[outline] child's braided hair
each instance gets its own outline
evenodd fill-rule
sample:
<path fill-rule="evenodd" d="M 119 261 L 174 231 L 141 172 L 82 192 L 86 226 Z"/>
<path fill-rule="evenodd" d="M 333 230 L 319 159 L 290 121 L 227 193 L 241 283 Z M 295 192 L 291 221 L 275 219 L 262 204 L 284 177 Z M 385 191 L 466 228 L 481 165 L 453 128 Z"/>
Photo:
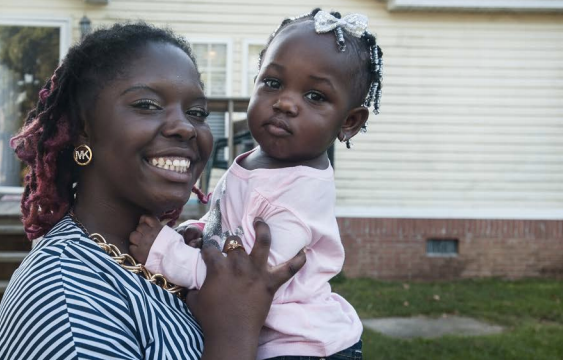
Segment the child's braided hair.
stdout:
<path fill-rule="evenodd" d="M 366 30 L 360 38 L 350 36 L 338 27 L 335 32 L 337 39 L 337 43 L 340 47 L 344 41 L 343 37 L 345 37 L 347 42 L 355 53 L 360 63 L 359 70 L 352 73 L 355 91 L 353 95 L 357 100 L 357 104 L 369 108 L 373 106 L 373 112 L 378 115 L 381 95 L 382 77 L 382 58 L 383 54 L 381 49 L 377 44 L 375 36 Z M 260 71 L 262 61 L 268 48 L 275 37 L 284 28 L 291 24 L 313 20 L 317 14 L 321 9 L 317 8 L 309 13 L 297 17 L 284 19 L 277 29 L 271 34 L 265 47 L 259 54 L 258 67 Z M 338 12 L 329 12 L 334 18 L 340 19 L 342 15 Z M 366 132 L 367 124 L 364 124 L 362 130 Z M 349 148 L 349 140 L 347 144 Z"/>
<path fill-rule="evenodd" d="M 124 72 L 136 53 L 149 42 L 168 43 L 181 49 L 190 57 L 197 69 L 196 61 L 187 42 L 166 29 L 160 29 L 142 22 L 130 24 L 116 24 L 106 29 L 97 30 L 89 35 L 81 42 L 71 48 L 62 63 L 40 91 L 37 105 L 28 115 L 23 127 L 18 134 L 11 139 L 11 146 L 15 149 L 16 155 L 29 167 L 24 179 L 25 187 L 21 203 L 24 227 L 29 239 L 34 239 L 45 234 L 65 215 L 73 204 L 75 196 L 75 184 L 78 179 L 77 165 L 73 161 L 73 142 L 84 130 L 84 121 L 81 116 L 81 107 L 85 99 L 93 101 L 99 91 L 118 75 Z M 172 222 L 176 220 L 181 209 L 176 209 L 164 215 Z"/>

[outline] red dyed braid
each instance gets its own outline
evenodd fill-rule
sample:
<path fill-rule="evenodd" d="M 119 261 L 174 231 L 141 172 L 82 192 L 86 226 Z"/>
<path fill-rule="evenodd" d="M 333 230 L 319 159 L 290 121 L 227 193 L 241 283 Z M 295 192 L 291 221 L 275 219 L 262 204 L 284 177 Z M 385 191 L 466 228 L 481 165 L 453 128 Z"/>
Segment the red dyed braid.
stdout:
<path fill-rule="evenodd" d="M 71 136 L 72 130 L 66 114 L 59 114 L 59 105 L 62 96 L 58 81 L 58 75 L 65 72 L 60 66 L 39 93 L 39 100 L 36 108 L 29 113 L 24 126 L 19 133 L 11 139 L 10 144 L 15 150 L 17 157 L 28 165 L 29 171 L 24 180 L 25 189 L 21 201 L 22 218 L 27 237 L 31 240 L 43 235 L 51 229 L 64 215 L 68 211 L 72 197 L 72 171 L 64 172 L 57 172 L 57 166 L 61 155 L 65 149 L 72 148 Z"/>

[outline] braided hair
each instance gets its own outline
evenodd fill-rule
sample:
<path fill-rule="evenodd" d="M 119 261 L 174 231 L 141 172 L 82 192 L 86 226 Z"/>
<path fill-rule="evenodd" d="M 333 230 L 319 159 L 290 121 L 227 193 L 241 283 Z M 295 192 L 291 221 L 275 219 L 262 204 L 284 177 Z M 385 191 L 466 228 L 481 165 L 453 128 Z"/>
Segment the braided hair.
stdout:
<path fill-rule="evenodd" d="M 335 28 L 336 43 L 337 47 L 341 52 L 346 48 L 344 44 L 345 38 L 354 53 L 352 54 L 359 63 L 358 71 L 353 71 L 351 75 L 355 90 L 352 95 L 356 104 L 369 108 L 373 107 L 374 114 L 379 114 L 379 110 L 381 94 L 382 76 L 382 58 L 383 54 L 381 49 L 377 44 L 376 37 L 368 31 L 364 31 L 361 38 L 350 36 L 339 27 Z M 309 13 L 296 17 L 284 19 L 275 31 L 270 36 L 265 47 L 259 54 L 258 69 L 260 70 L 263 59 L 273 39 L 285 28 L 290 25 L 306 21 L 312 21 L 321 9 L 317 8 Z M 342 15 L 338 12 L 329 12 L 334 18 L 340 19 Z M 362 126 L 363 133 L 367 130 L 367 123 Z M 348 139 L 346 147 L 350 148 L 350 144 Z"/>
<path fill-rule="evenodd" d="M 173 34 L 170 30 L 157 28 L 142 22 L 128 24 L 116 24 L 108 28 L 98 30 L 85 37 L 83 41 L 72 47 L 61 64 L 39 92 L 39 99 L 35 108 L 30 111 L 20 132 L 12 138 L 10 144 L 15 150 L 17 157 L 29 167 L 24 179 L 24 190 L 21 202 L 21 208 L 24 228 L 29 239 L 34 239 L 45 234 L 65 215 L 74 203 L 78 170 L 73 160 L 73 142 L 83 131 L 85 123 L 81 116 L 81 105 L 87 100 L 92 101 L 101 89 L 120 74 L 125 72 L 128 64 L 138 51 L 149 42 L 167 43 L 177 47 L 184 51 L 193 62 L 197 70 L 197 64 L 189 45 L 184 39 Z M 175 209 L 165 214 L 163 218 L 170 219 L 172 223 L 177 219 L 181 209 Z"/>

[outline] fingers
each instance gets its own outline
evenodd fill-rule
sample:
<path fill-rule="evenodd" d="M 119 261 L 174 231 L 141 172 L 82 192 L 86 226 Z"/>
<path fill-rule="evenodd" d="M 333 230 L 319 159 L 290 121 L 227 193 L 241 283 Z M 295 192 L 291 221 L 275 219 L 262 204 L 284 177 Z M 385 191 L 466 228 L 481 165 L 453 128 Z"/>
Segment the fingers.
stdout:
<path fill-rule="evenodd" d="M 190 243 L 195 240 L 200 240 L 200 244 L 201 243 L 202 237 L 202 230 L 197 227 L 193 226 L 189 226 L 183 231 L 182 235 L 186 244 L 190 246 L 192 246 Z M 197 246 L 193 246 L 196 247 L 201 247 L 201 245 Z"/>
<path fill-rule="evenodd" d="M 137 230 L 135 230 L 130 234 L 129 239 L 131 245 L 137 245 L 141 242 L 143 235 L 142 233 Z"/>
<path fill-rule="evenodd" d="M 191 240 L 186 244 L 191 247 L 200 249 L 202 248 L 203 240 L 202 238 L 198 238 L 198 239 Z"/>
<path fill-rule="evenodd" d="M 139 226 L 143 225 L 143 224 L 149 227 L 154 228 L 158 228 L 162 226 L 160 222 L 156 217 L 148 215 L 142 215 L 139 220 Z"/>
<path fill-rule="evenodd" d="M 223 252 L 228 254 L 229 255 L 235 253 L 241 254 L 241 249 L 243 253 L 244 252 L 244 248 L 241 240 L 238 236 L 232 235 L 228 237 L 227 238 L 223 247 Z"/>
<path fill-rule="evenodd" d="M 274 289 L 273 287 L 274 292 L 283 284 L 296 274 L 304 265 L 306 262 L 306 256 L 304 250 L 301 251 L 291 259 L 284 263 L 276 266 L 271 269 L 271 276 L 273 283 Z"/>
<path fill-rule="evenodd" d="M 222 254 L 218 247 L 217 247 L 211 242 L 206 242 L 202 244 L 201 252 L 201 256 L 207 267 L 208 273 L 208 277 L 213 268 L 215 270 L 224 259 Z"/>
<path fill-rule="evenodd" d="M 254 260 L 258 264 L 266 264 L 269 253 L 271 244 L 271 236 L 269 227 L 262 218 L 255 218 L 253 225 L 254 225 L 256 240 L 250 255 Z"/>
<path fill-rule="evenodd" d="M 137 231 L 132 232 L 129 237 L 130 242 L 129 247 L 129 252 L 132 257 L 137 261 L 143 264 L 145 264 L 147 260 L 148 255 L 148 251 L 143 251 L 142 246 L 142 241 L 143 235 Z"/>

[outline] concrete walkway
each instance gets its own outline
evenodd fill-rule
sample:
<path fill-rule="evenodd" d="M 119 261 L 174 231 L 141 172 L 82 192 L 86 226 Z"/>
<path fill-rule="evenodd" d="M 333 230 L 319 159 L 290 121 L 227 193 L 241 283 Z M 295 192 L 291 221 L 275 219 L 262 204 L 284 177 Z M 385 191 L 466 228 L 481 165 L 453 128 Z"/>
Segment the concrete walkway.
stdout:
<path fill-rule="evenodd" d="M 389 318 L 365 319 L 362 321 L 365 327 L 391 337 L 406 339 L 415 338 L 437 338 L 445 335 L 466 336 L 477 336 L 495 334 L 503 331 L 502 327 L 481 322 L 474 319 L 465 317 L 451 316 L 439 318 L 430 318 L 419 316 L 421 317 L 403 318 Z"/>

